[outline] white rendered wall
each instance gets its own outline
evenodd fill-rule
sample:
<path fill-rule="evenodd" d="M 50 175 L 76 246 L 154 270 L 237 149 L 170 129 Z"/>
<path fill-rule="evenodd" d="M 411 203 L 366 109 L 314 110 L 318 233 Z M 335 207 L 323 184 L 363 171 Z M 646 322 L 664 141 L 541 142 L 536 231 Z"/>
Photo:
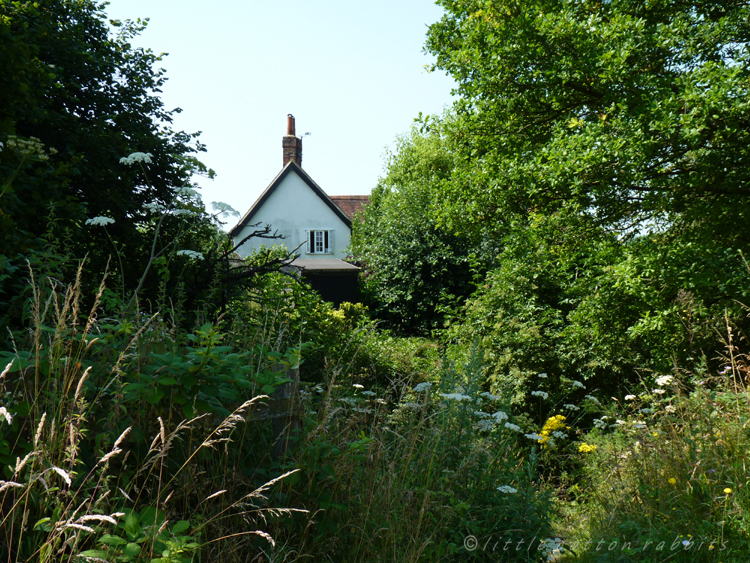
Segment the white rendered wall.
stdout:
<path fill-rule="evenodd" d="M 252 238 L 237 250 L 244 258 L 263 245 L 270 246 L 275 244 L 284 246 L 290 251 L 302 245 L 297 251 L 301 258 L 334 258 L 343 259 L 350 242 L 351 230 L 328 206 L 293 170 L 282 181 L 251 219 L 250 224 L 260 223 L 259 228 L 270 223 L 272 232 L 277 231 L 288 238 L 277 240 Z M 310 230 L 334 230 L 334 254 L 307 254 L 306 231 Z M 256 229 L 247 225 L 235 239 L 235 244 Z"/>

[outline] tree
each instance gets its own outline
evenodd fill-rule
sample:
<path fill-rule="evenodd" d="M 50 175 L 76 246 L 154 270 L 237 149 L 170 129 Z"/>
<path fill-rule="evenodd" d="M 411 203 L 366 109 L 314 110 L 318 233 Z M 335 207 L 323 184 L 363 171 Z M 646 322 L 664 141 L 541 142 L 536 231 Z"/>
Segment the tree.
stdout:
<path fill-rule="evenodd" d="M 377 315 L 402 331 L 409 333 L 422 333 L 441 326 L 445 309 L 463 301 L 472 291 L 473 276 L 482 272 L 488 245 L 482 245 L 466 236 L 455 234 L 437 224 L 431 212 L 434 202 L 440 199 L 443 182 L 450 176 L 454 166 L 454 157 L 443 133 L 452 120 L 449 116 L 442 119 L 425 119 L 420 127 L 415 124 L 410 135 L 399 139 L 396 150 L 389 158 L 386 176 L 381 179 L 359 221 L 353 222 L 352 254 L 363 263 L 362 285 L 373 309 Z"/>
<path fill-rule="evenodd" d="M 724 228 L 729 220 L 742 231 L 748 222 L 750 131 L 749 7 L 745 1 L 704 0 L 691 2 L 622 0 L 533 0 L 527 1 L 439 0 L 447 14 L 428 30 L 427 50 L 437 57 L 435 67 L 447 71 L 458 83 L 458 111 L 465 118 L 462 142 L 471 162 L 453 185 L 443 215 L 448 223 L 457 215 L 449 200 L 459 201 L 466 218 L 473 223 L 487 223 L 507 214 L 557 210 L 564 206 L 594 217 L 599 223 L 628 234 L 647 224 L 700 221 Z"/>
<path fill-rule="evenodd" d="M 462 339 L 479 342 L 491 363 L 488 372 L 495 382 L 517 384 L 540 370 L 591 381 L 590 385 L 613 391 L 618 384 L 629 385 L 646 373 L 711 362 L 717 356 L 725 321 L 747 329 L 746 313 L 738 303 L 748 303 L 748 272 L 742 254 L 750 249 L 749 167 L 750 5 L 739 1 L 532 0 L 528 1 L 439 0 L 447 14 L 428 31 L 427 50 L 437 57 L 435 68 L 447 71 L 457 80 L 456 125 L 448 132 L 456 163 L 435 209 L 439 222 L 457 233 L 497 233 L 503 239 L 497 265 L 466 306 L 466 320 L 454 329 Z"/>
<path fill-rule="evenodd" d="M 0 127 L 0 186 L 0 244 L 4 309 L 12 308 L 10 301 L 22 298 L 27 259 L 55 248 L 63 255 L 78 258 L 88 257 L 89 271 L 102 272 L 113 249 L 101 232 L 84 227 L 86 217 L 105 216 L 115 220 L 108 228 L 110 240 L 127 259 L 129 271 L 143 272 L 149 264 L 153 231 L 148 228 L 156 205 L 166 209 L 174 205 L 179 190 L 189 185 L 193 172 L 209 172 L 194 158 L 203 148 L 196 135 L 173 131 L 170 126 L 175 110 L 166 109 L 158 95 L 165 80 L 164 71 L 155 67 L 161 58 L 149 50 L 133 48 L 129 41 L 145 27 L 143 22 L 110 22 L 118 31 L 113 37 L 102 5 L 90 0 L 55 0 L 41 3 L 0 0 Z M 160 222 L 160 245 L 186 231 L 183 217 L 171 213 Z M 197 214 L 188 230 L 194 240 L 210 237 L 211 230 L 200 205 L 191 207 Z M 148 162 L 134 167 L 122 159 L 133 153 L 148 154 Z M 132 291 L 139 284 L 139 276 L 119 280 Z"/>

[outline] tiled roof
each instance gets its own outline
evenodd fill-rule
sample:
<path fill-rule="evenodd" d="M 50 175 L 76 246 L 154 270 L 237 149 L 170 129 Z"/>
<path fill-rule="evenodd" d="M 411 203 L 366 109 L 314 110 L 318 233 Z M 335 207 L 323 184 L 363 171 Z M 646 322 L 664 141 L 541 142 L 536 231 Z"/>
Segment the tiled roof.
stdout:
<path fill-rule="evenodd" d="M 365 195 L 353 195 L 351 196 L 329 196 L 332 201 L 351 219 L 354 219 L 355 214 L 369 203 L 369 196 Z"/>

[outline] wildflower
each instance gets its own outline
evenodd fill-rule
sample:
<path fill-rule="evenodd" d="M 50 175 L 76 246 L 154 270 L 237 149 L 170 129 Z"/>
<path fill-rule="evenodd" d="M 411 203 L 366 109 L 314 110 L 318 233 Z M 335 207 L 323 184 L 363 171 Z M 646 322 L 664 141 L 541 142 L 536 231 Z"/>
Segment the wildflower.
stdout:
<path fill-rule="evenodd" d="M 604 420 L 600 419 L 595 419 L 594 418 L 593 423 L 595 427 L 603 430 L 607 428 L 607 424 Z"/>
<path fill-rule="evenodd" d="M 639 413 L 640 412 L 644 414 L 653 414 L 654 412 L 654 410 L 650 408 L 642 408 L 644 409 L 640 409 Z"/>
<path fill-rule="evenodd" d="M 580 382 L 575 380 L 573 382 L 572 380 L 572 385 L 575 389 L 576 388 L 586 389 L 586 387 Z"/>
<path fill-rule="evenodd" d="M 687 540 L 683 540 L 682 543 L 682 545 L 686 548 L 690 546 L 691 544 L 691 542 Z"/>
<path fill-rule="evenodd" d="M 545 438 L 544 437 L 538 434 L 534 433 L 529 433 L 531 434 L 524 434 L 525 437 L 531 440 L 541 441 Z"/>
<path fill-rule="evenodd" d="M 0 419 L 4 418 L 8 424 L 12 424 L 12 416 L 7 410 L 5 407 L 0 407 Z"/>
<path fill-rule="evenodd" d="M 126 157 L 120 158 L 120 164 L 132 165 L 137 162 L 142 162 L 148 164 L 152 163 L 151 157 L 154 156 L 150 153 L 135 152 Z"/>
<path fill-rule="evenodd" d="M 533 396 L 538 396 L 545 400 L 548 398 L 548 393 L 540 390 L 539 390 L 531 392 L 532 397 Z"/>
<path fill-rule="evenodd" d="M 491 416 L 498 422 L 500 422 L 508 419 L 508 415 L 504 412 L 502 411 L 498 411 Z"/>
<path fill-rule="evenodd" d="M 669 478 L 668 481 L 669 484 L 674 485 L 676 484 L 676 480 L 673 476 L 672 478 Z"/>
<path fill-rule="evenodd" d="M 591 445 L 586 443 L 582 443 L 579 447 L 579 452 L 584 453 L 590 453 L 596 450 L 598 446 L 594 445 Z"/>
<path fill-rule="evenodd" d="M 656 384 L 661 387 L 667 385 L 673 381 L 673 377 L 669 375 L 663 375 L 665 376 L 661 376 L 656 379 Z"/>
<path fill-rule="evenodd" d="M 165 206 L 157 202 L 152 202 L 148 203 L 142 204 L 142 208 L 153 213 L 160 213 L 166 210 Z"/>
<path fill-rule="evenodd" d="M 199 214 L 189 209 L 177 209 L 173 211 L 172 210 L 172 215 L 175 216 L 188 216 L 193 217 L 198 215 Z"/>
<path fill-rule="evenodd" d="M 373 391 L 367 390 L 361 392 L 361 394 L 367 396 L 374 396 L 377 394 Z"/>
<path fill-rule="evenodd" d="M 562 439 L 567 438 L 567 434 L 561 431 L 556 431 L 558 430 L 554 431 L 553 430 L 552 434 L 555 438 L 560 439 Z"/>
<path fill-rule="evenodd" d="M 364 389 L 364 386 L 360 384 L 353 384 L 352 386 L 356 389 Z"/>
<path fill-rule="evenodd" d="M 720 373 L 720 375 L 725 375 L 731 372 L 732 370 L 731 366 L 725 366 L 725 367 Z"/>
<path fill-rule="evenodd" d="M 564 404 L 563 407 L 570 410 L 574 410 L 575 411 L 580 410 L 580 407 L 577 406 L 573 404 Z"/>
<path fill-rule="evenodd" d="M 732 489 L 730 488 L 726 488 L 722 491 L 727 495 L 732 493 Z"/>
<path fill-rule="evenodd" d="M 673 413 L 677 410 L 676 409 L 673 405 L 668 405 L 665 407 L 665 411 L 668 413 Z"/>
<path fill-rule="evenodd" d="M 519 492 L 514 488 L 510 486 L 504 485 L 496 488 L 498 489 L 497 490 L 503 493 L 508 494 L 513 494 Z"/>
<path fill-rule="evenodd" d="M 546 379 L 547 377 L 547 373 L 540 373 L 536 376 L 539 378 Z"/>
<path fill-rule="evenodd" d="M 498 401 L 502 398 L 496 395 L 495 395 L 488 392 L 483 392 L 479 395 L 489 400 L 494 401 Z"/>
<path fill-rule="evenodd" d="M 441 396 L 446 399 L 451 400 L 462 401 L 467 400 L 471 400 L 471 396 L 465 395 L 458 393 L 451 393 L 447 394 L 442 392 Z"/>
<path fill-rule="evenodd" d="M 204 257 L 202 253 L 197 251 L 189 250 L 179 250 L 177 253 L 178 256 L 186 256 L 191 259 L 197 259 L 202 260 Z"/>
<path fill-rule="evenodd" d="M 652 393 L 659 395 L 661 395 L 665 393 L 666 391 L 663 389 L 658 388 L 656 389 L 652 389 Z"/>
<path fill-rule="evenodd" d="M 490 431 L 494 428 L 496 424 L 495 420 L 491 419 L 483 419 L 474 424 L 473 428 L 478 431 Z"/>
<path fill-rule="evenodd" d="M 600 404 L 599 400 L 594 397 L 595 396 L 589 395 L 585 395 L 585 398 L 590 400 L 597 404 Z"/>
<path fill-rule="evenodd" d="M 420 393 L 424 391 L 428 391 L 431 388 L 432 384 L 428 382 L 424 382 L 417 384 L 414 388 L 414 392 Z"/>
<path fill-rule="evenodd" d="M 518 426 L 509 422 L 504 423 L 504 427 L 516 432 L 520 432 L 521 430 L 522 429 Z"/>
<path fill-rule="evenodd" d="M 474 415 L 475 415 L 481 418 L 489 418 L 492 416 L 482 411 L 474 411 Z"/>
<path fill-rule="evenodd" d="M 86 220 L 85 224 L 93 226 L 105 226 L 109 224 L 114 224 L 115 220 L 111 218 L 103 216 L 98 216 L 91 219 Z"/>
<path fill-rule="evenodd" d="M 623 398 L 627 401 L 631 401 L 636 399 L 636 396 L 631 394 L 627 395 Z"/>

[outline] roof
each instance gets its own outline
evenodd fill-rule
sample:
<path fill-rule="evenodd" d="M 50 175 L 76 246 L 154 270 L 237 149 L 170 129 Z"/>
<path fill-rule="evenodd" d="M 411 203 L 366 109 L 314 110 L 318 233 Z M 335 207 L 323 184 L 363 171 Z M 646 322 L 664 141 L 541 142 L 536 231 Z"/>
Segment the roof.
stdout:
<path fill-rule="evenodd" d="M 365 195 L 352 195 L 348 196 L 330 196 L 330 198 L 350 219 L 354 219 L 356 213 L 365 207 L 369 202 L 369 196 Z"/>
<path fill-rule="evenodd" d="M 331 258 L 303 259 L 299 258 L 291 262 L 291 266 L 295 266 L 307 271 L 320 271 L 324 270 L 329 271 L 349 271 L 353 272 L 360 271 L 358 267 L 339 259 Z"/>
<path fill-rule="evenodd" d="M 321 198 L 332 211 L 351 229 L 351 218 L 337 205 L 332 200 L 312 179 L 293 159 L 285 165 L 281 171 L 241 219 L 236 226 L 231 229 L 229 233 L 232 237 L 238 236 L 240 232 L 246 225 L 251 224 L 254 215 L 262 206 L 283 181 L 289 173 L 294 172 L 304 181 L 317 196 Z M 365 196 L 343 196 L 346 197 L 367 197 Z"/>

